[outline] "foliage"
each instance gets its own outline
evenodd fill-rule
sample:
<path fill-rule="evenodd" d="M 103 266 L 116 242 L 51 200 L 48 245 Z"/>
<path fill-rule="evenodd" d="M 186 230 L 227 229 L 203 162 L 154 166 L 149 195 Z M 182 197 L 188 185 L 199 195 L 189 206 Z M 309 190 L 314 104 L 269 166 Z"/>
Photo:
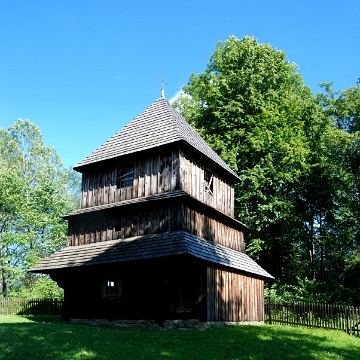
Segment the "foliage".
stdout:
<path fill-rule="evenodd" d="M 265 287 L 265 298 L 279 303 L 284 302 L 296 302 L 301 301 L 311 303 L 327 303 L 349 305 L 352 303 L 349 299 L 344 300 L 344 294 L 349 293 L 341 284 L 336 290 L 333 286 L 329 292 L 328 283 L 315 280 L 310 280 L 307 278 L 301 278 L 297 275 L 294 280 L 288 284 L 283 284 L 278 279 L 275 283 Z"/>
<path fill-rule="evenodd" d="M 311 359 L 334 360 L 357 359 L 359 352 L 360 339 L 348 335 L 341 331 L 270 325 L 253 325 L 231 326 L 212 328 L 205 331 L 197 330 L 182 331 L 176 330 L 161 331 L 154 329 L 132 328 L 112 328 L 65 324 L 58 322 L 58 318 L 44 317 L 37 317 L 27 318 L 16 316 L 0 316 L 0 336 L 2 340 L 0 344 L 0 359 L 60 359 L 200 359 L 270 359 Z"/>
<path fill-rule="evenodd" d="M 40 299 L 44 298 L 51 299 L 59 299 L 59 300 L 64 298 L 64 291 L 62 288 L 58 287 L 57 283 L 50 279 L 49 276 L 36 276 L 32 288 L 24 286 L 20 286 L 16 287 L 14 286 L 8 291 L 8 296 L 12 298 L 31 299 Z"/>
<path fill-rule="evenodd" d="M 36 277 L 26 273 L 27 269 L 45 257 L 64 246 L 67 224 L 60 216 L 70 211 L 76 207 L 77 199 L 75 193 L 79 185 L 79 180 L 72 170 L 64 168 L 54 148 L 44 145 L 42 134 L 37 126 L 28 120 L 19 119 L 7 129 L 0 128 L 0 274 L 2 295 L 6 296 L 17 287 L 24 285 L 31 291 L 35 284 Z"/>
<path fill-rule="evenodd" d="M 360 283 L 356 280 L 358 267 L 360 244 L 360 84 L 341 91 L 334 91 L 330 82 L 321 85 L 325 92 L 317 95 L 317 102 L 322 109 L 325 117 L 331 122 L 331 127 L 334 135 L 329 146 L 327 168 L 335 185 L 332 198 L 332 205 L 334 209 L 331 221 L 331 227 L 325 240 L 333 238 L 329 248 L 324 258 L 332 260 L 331 264 L 326 264 L 328 269 L 328 278 L 335 282 L 334 287 L 345 287 L 345 295 L 351 303 L 359 304 L 360 294 Z"/>
<path fill-rule="evenodd" d="M 360 186 L 360 124 L 359 120 L 360 92 L 359 85 L 340 92 L 333 91 L 330 84 L 323 84 L 323 92 L 315 96 L 304 83 L 296 65 L 287 60 L 285 52 L 276 49 L 267 44 L 259 44 L 253 37 L 246 37 L 240 40 L 233 36 L 223 42 L 219 42 L 204 72 L 191 75 L 187 86 L 183 87 L 183 93 L 174 104 L 182 114 L 198 131 L 219 155 L 240 175 L 241 181 L 236 185 L 235 194 L 236 217 L 251 228 L 245 237 L 247 253 L 255 259 L 278 280 L 275 287 L 279 296 L 290 296 L 359 304 L 358 290 L 349 287 L 351 266 L 347 259 L 359 250 L 360 212 L 359 192 Z"/>
<path fill-rule="evenodd" d="M 350 87 L 343 91 L 333 91 L 331 83 L 326 83 L 321 85 L 326 92 L 318 95 L 318 102 L 323 109 L 326 116 L 331 119 L 334 130 L 337 134 L 337 140 L 336 147 L 331 160 L 337 164 L 341 180 L 339 184 L 339 199 L 340 203 L 347 211 L 346 215 L 347 219 L 346 223 L 346 227 L 350 229 L 358 246 L 360 243 L 360 83 L 355 87 Z"/>
<path fill-rule="evenodd" d="M 253 37 L 246 37 L 241 40 L 231 36 L 227 41 L 218 43 L 216 51 L 212 56 L 204 73 L 191 75 L 188 86 L 183 87 L 187 95 L 178 100 L 177 105 L 185 117 L 205 138 L 208 142 L 220 155 L 240 175 L 241 180 L 236 189 L 236 201 L 237 217 L 251 228 L 251 234 L 248 238 L 247 251 L 255 258 L 259 258 L 261 263 L 277 278 L 284 275 L 283 270 L 294 259 L 288 255 L 293 252 L 293 245 L 290 234 L 296 220 L 291 214 L 294 208 L 293 197 L 294 184 L 298 182 L 301 174 L 308 170 L 307 157 L 310 152 L 306 142 L 305 121 L 309 116 L 315 118 L 315 100 L 297 72 L 297 66 L 286 60 L 286 54 L 266 44 L 258 44 Z"/>
<path fill-rule="evenodd" d="M 360 250 L 358 249 L 347 259 L 345 269 L 345 284 L 347 289 L 349 289 L 349 299 L 360 299 L 360 275 L 359 277 L 360 271 Z"/>

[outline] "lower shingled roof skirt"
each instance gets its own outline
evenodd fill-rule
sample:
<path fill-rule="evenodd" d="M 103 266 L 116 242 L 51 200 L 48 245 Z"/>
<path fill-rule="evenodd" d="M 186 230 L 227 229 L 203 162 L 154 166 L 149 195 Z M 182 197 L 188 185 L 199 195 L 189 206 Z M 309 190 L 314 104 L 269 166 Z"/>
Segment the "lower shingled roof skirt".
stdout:
<path fill-rule="evenodd" d="M 255 275 L 255 276 L 270 279 L 274 279 L 271 275 L 248 256 L 245 254 L 222 245 L 217 244 L 182 230 L 156 234 L 151 234 L 120 240 L 112 240 L 98 243 L 76 246 L 70 246 L 63 249 L 45 259 L 30 269 L 29 272 L 46 273 L 50 273 L 56 270 L 79 267 L 113 264 L 178 255 L 189 255 L 207 262 Z"/>

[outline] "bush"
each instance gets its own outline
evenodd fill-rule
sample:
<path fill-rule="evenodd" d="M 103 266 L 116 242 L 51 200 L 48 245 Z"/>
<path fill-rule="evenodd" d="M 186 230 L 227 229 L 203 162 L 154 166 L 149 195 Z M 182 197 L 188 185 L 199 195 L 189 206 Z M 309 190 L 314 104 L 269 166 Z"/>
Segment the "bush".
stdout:
<path fill-rule="evenodd" d="M 64 299 L 64 293 L 63 289 L 58 286 L 57 283 L 51 280 L 49 276 L 42 276 L 37 278 L 36 279 L 34 285 L 30 288 L 24 285 L 21 285 L 10 291 L 9 292 L 8 296 L 14 298 L 30 299 L 47 298 L 51 298 Z"/>

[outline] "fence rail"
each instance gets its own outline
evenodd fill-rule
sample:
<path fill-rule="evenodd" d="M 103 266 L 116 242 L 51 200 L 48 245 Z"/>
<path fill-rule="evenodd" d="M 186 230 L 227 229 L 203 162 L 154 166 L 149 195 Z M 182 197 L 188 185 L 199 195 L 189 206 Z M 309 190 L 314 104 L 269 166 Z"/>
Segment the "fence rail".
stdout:
<path fill-rule="evenodd" d="M 299 325 L 309 327 L 317 327 L 322 328 L 342 330 L 352 335 L 360 336 L 360 308 L 353 307 L 342 305 L 334 305 L 319 303 L 291 302 L 285 303 L 278 303 L 269 301 L 265 301 L 265 322 L 271 324 L 278 324 Z"/>
<path fill-rule="evenodd" d="M 280 303 L 269 301 L 265 301 L 265 323 L 271 324 L 294 325 L 342 330 L 352 335 L 360 336 L 360 308 L 341 305 L 334 305 L 319 303 L 293 302 L 284 302 Z M 26 315 L 61 315 L 64 303 L 64 300 L 52 299 L 28 299 L 0 298 L 0 315 L 9 315 L 13 314 Z"/>
<path fill-rule="evenodd" d="M 63 300 L 53 299 L 26 299 L 4 298 L 0 298 L 0 315 L 10 315 L 14 314 L 23 315 L 61 315 L 64 302 Z"/>

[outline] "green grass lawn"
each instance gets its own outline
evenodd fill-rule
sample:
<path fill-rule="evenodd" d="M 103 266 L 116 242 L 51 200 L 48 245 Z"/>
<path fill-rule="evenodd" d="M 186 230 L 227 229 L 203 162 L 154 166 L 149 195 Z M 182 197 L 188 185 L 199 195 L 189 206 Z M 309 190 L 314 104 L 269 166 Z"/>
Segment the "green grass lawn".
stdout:
<path fill-rule="evenodd" d="M 152 329 L 99 327 L 62 323 L 57 317 L 38 317 L 0 316 L 0 359 L 30 360 L 35 359 L 69 360 L 74 359 L 165 359 L 194 359 L 198 360 L 227 359 L 317 359 L 325 360 L 348 359 L 355 360 L 360 359 L 360 338 L 356 338 L 339 331 L 270 325 L 249 325 L 218 327 L 205 330 L 162 330 Z"/>

